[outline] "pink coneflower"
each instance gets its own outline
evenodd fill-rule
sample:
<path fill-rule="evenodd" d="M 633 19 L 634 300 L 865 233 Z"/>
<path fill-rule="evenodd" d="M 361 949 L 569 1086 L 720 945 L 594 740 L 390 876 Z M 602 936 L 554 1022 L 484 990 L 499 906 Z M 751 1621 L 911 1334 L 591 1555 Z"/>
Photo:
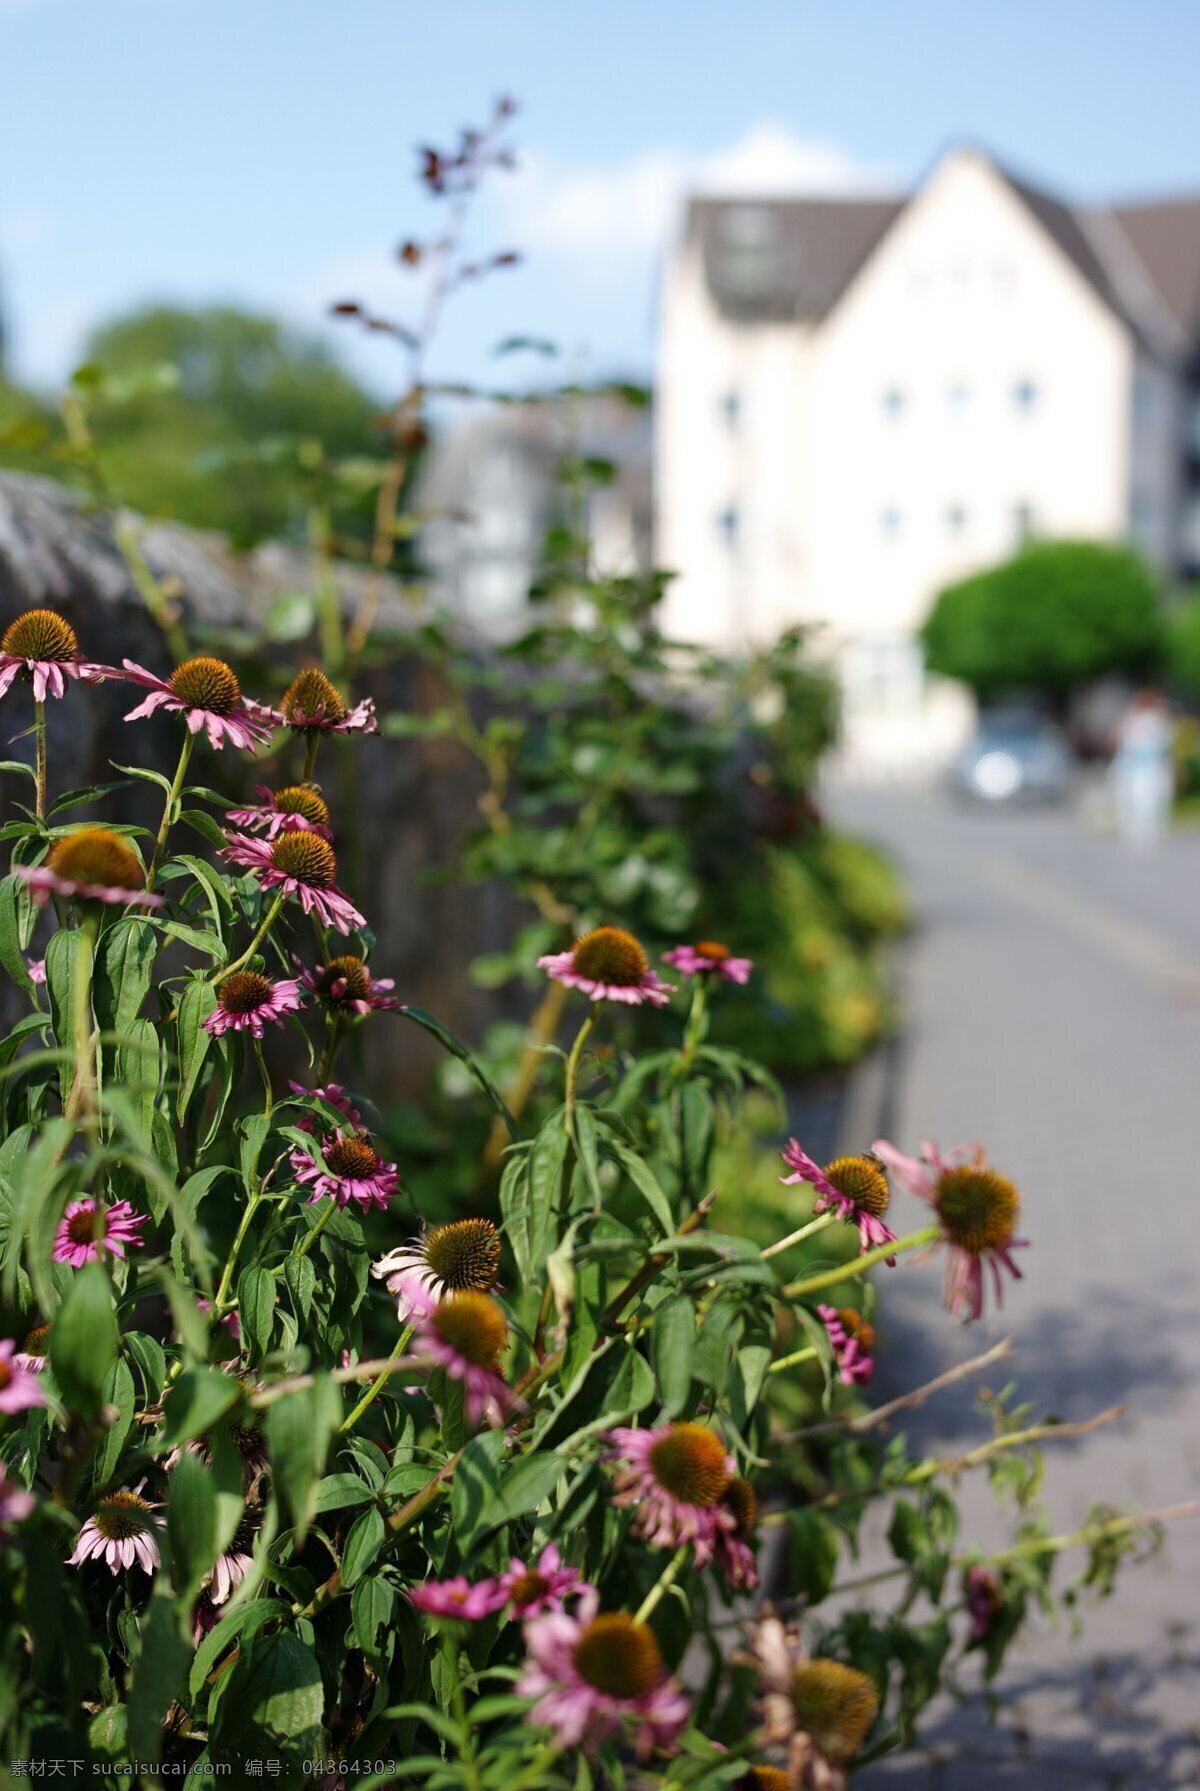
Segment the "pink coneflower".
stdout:
<path fill-rule="evenodd" d="M 758 1500 L 752 1484 L 742 1476 L 733 1476 L 722 1497 L 714 1559 L 730 1591 L 751 1591 L 759 1585 L 756 1556 L 752 1545 L 757 1532 Z"/>
<path fill-rule="evenodd" d="M 508 1570 L 499 1577 L 498 1584 L 517 1617 L 524 1618 L 563 1610 L 565 1598 L 592 1590 L 577 1569 L 564 1565 L 558 1549 L 551 1543 L 543 1549 L 536 1566 L 528 1566 L 515 1557 L 511 1559 Z"/>
<path fill-rule="evenodd" d="M 421 1236 L 394 1250 L 372 1265 L 370 1274 L 385 1281 L 388 1290 L 398 1298 L 397 1316 L 403 1325 L 411 1312 L 450 1293 L 472 1290 L 490 1294 L 498 1285 L 502 1244 L 493 1221 L 483 1218 L 456 1220 L 423 1232 Z"/>
<path fill-rule="evenodd" d="M 329 1197 L 345 1208 L 352 1200 L 366 1211 L 373 1206 L 384 1208 L 399 1188 L 397 1165 L 385 1163 L 375 1150 L 368 1132 L 339 1129 L 321 1138 L 320 1148 L 325 1164 L 317 1163 L 302 1149 L 296 1148 L 289 1154 L 293 1174 L 298 1184 L 311 1189 L 309 1205 Z"/>
<path fill-rule="evenodd" d="M 472 1621 L 480 1621 L 494 1614 L 508 1602 L 508 1596 L 497 1579 L 491 1578 L 472 1583 L 461 1575 L 444 1581 L 429 1580 L 422 1586 L 408 1589 L 407 1596 L 417 1608 L 429 1615 Z"/>
<path fill-rule="evenodd" d="M 827 1332 L 841 1384 L 866 1386 L 871 1380 L 874 1365 L 873 1352 L 875 1341 L 874 1328 L 853 1308 L 837 1308 L 821 1304 L 816 1307 Z"/>
<path fill-rule="evenodd" d="M 298 673 L 281 700 L 279 718 L 295 731 L 316 730 L 343 733 L 376 731 L 375 704 L 368 698 L 351 708 L 323 671 L 317 667 L 307 667 Z"/>
<path fill-rule="evenodd" d="M 717 1433 L 696 1422 L 675 1422 L 650 1431 L 619 1427 L 608 1434 L 612 1456 L 626 1465 L 615 1475 L 613 1505 L 637 1507 L 634 1530 L 652 1546 L 673 1550 L 685 1543 L 692 1543 L 694 1565 L 702 1567 L 712 1560 L 719 1531 L 723 1526 L 723 1500 L 736 1468 Z"/>
<path fill-rule="evenodd" d="M 163 1519 L 156 1515 L 159 1506 L 141 1497 L 144 1480 L 134 1489 L 122 1489 L 102 1497 L 93 1514 L 83 1525 L 67 1564 L 78 1565 L 91 1558 L 104 1558 L 113 1574 L 136 1563 L 149 1575 L 157 1569 L 160 1559 L 155 1530 L 163 1528 Z"/>
<path fill-rule="evenodd" d="M 213 1606 L 219 1606 L 224 1603 L 253 1566 L 253 1551 L 259 1525 L 251 1516 L 244 1515 L 226 1549 L 218 1558 L 204 1579 L 203 1586 Z"/>
<path fill-rule="evenodd" d="M 16 1345 L 12 1339 L 0 1340 L 0 1413 L 11 1415 L 20 1411 L 45 1404 L 45 1397 L 37 1378 L 15 1357 Z"/>
<path fill-rule="evenodd" d="M 1020 1210 L 1020 1195 L 1013 1182 L 990 1167 L 979 1145 L 958 1146 L 943 1155 L 933 1141 L 922 1142 L 920 1159 L 908 1156 L 883 1139 L 872 1147 L 908 1190 L 932 1204 L 948 1251 L 945 1285 L 945 1305 L 964 1324 L 980 1318 L 983 1308 L 983 1266 L 986 1261 L 991 1270 L 997 1303 L 1003 1303 L 1002 1265 L 1016 1280 L 1023 1277 L 1010 1252 L 1028 1243 L 1014 1235 Z"/>
<path fill-rule="evenodd" d="M 44 986 L 46 982 L 45 958 L 35 959 L 27 956 L 26 961 L 27 970 L 30 982 L 35 986 Z"/>
<path fill-rule="evenodd" d="M 366 925 L 364 917 L 335 885 L 337 870 L 336 857 L 328 841 L 313 831 L 285 829 L 272 841 L 260 841 L 247 835 L 233 834 L 222 853 L 231 863 L 255 873 L 263 890 L 281 888 L 287 896 L 299 901 L 305 914 L 314 913 L 321 923 L 345 935 Z"/>
<path fill-rule="evenodd" d="M 296 1096 L 304 1098 L 313 1097 L 322 1100 L 344 1114 L 352 1127 L 361 1128 L 362 1116 L 346 1093 L 344 1085 L 333 1083 L 310 1090 L 289 1078 L 289 1087 Z M 296 1122 L 297 1129 L 312 1133 L 316 1130 L 318 1116 L 308 1114 Z"/>
<path fill-rule="evenodd" d="M 52 610 L 42 608 L 25 612 L 11 623 L 0 640 L 0 699 L 7 694 L 19 674 L 32 681 L 34 700 L 40 703 L 48 696 L 63 698 L 69 681 L 81 679 L 90 682 L 102 681 L 107 668 L 80 660 L 76 633 L 63 618 Z"/>
<path fill-rule="evenodd" d="M 632 1726 L 638 1759 L 645 1762 L 656 1748 L 671 1749 L 689 1716 L 689 1703 L 677 1681 L 668 1678 L 654 1631 L 624 1612 L 598 1613 L 598 1592 L 588 1587 L 574 1615 L 556 1611 L 529 1620 L 524 1627 L 529 1654 L 516 1688 L 519 1695 L 535 1699 L 528 1720 L 551 1729 L 560 1748 L 571 1748 L 586 1740 L 589 1750 Z"/>
<path fill-rule="evenodd" d="M 227 811 L 227 819 L 239 827 L 262 833 L 272 841 L 282 830 L 312 831 L 331 839 L 330 811 L 320 792 L 313 785 L 292 785 L 273 791 L 267 786 L 257 786 L 258 794 L 264 799 L 261 805 Z"/>
<path fill-rule="evenodd" d="M 218 1004 L 203 1023 L 205 1029 L 216 1037 L 231 1031 L 250 1031 L 255 1038 L 262 1039 L 265 1022 L 283 1025 L 286 1016 L 299 1010 L 304 1002 L 299 983 L 293 979 L 274 982 L 260 973 L 240 970 L 223 978 L 217 987 Z"/>
<path fill-rule="evenodd" d="M 753 969 L 753 960 L 733 956 L 725 945 L 715 941 L 702 940 L 693 945 L 682 944 L 664 953 L 664 961 L 685 976 L 710 975 L 722 980 L 745 985 Z"/>
<path fill-rule="evenodd" d="M 848 1766 L 861 1751 L 875 1723 L 880 1700 L 873 1682 L 863 1672 L 832 1659 L 809 1657 L 798 1630 L 786 1627 L 774 1617 L 751 1627 L 752 1663 L 758 1669 L 764 1743 L 785 1749 L 790 1784 L 794 1791 L 845 1791 Z"/>
<path fill-rule="evenodd" d="M 550 977 L 584 993 L 593 1001 L 608 1000 L 629 1005 L 650 1004 L 661 1007 L 668 1002 L 674 986 L 665 984 L 650 967 L 645 951 L 638 940 L 620 928 L 603 925 L 585 934 L 567 951 L 543 956 L 536 962 Z"/>
<path fill-rule="evenodd" d="M 33 1496 L 8 1478 L 6 1465 L 0 1461 L 0 1536 L 6 1535 L 10 1525 L 22 1522 L 34 1509 L 35 1501 Z"/>
<path fill-rule="evenodd" d="M 785 1163 L 794 1173 L 779 1179 L 784 1185 L 806 1182 L 817 1188 L 819 1196 L 813 1207 L 814 1215 L 835 1210 L 845 1221 L 857 1224 L 862 1251 L 895 1241 L 896 1235 L 881 1220 L 890 1203 L 890 1190 L 887 1177 L 878 1163 L 865 1156 L 838 1157 L 822 1169 L 805 1153 L 793 1137 L 781 1154 Z M 888 1266 L 894 1266 L 894 1258 L 888 1257 Z"/>
<path fill-rule="evenodd" d="M 373 979 L 362 957 L 345 953 L 314 969 L 301 967 L 301 979 L 305 987 L 330 1008 L 338 1012 L 364 1015 L 370 1012 L 385 1010 L 398 1011 L 402 1004 L 387 992 L 394 990 L 394 979 Z"/>
<path fill-rule="evenodd" d="M 488 1294 L 468 1289 L 436 1300 L 415 1283 L 410 1289 L 410 1321 L 414 1327 L 413 1354 L 442 1369 L 447 1376 L 463 1384 L 467 1421 L 473 1426 L 484 1420 L 498 1429 L 512 1404 L 512 1393 L 498 1370 L 498 1361 L 508 1342 L 508 1326 L 502 1307 Z"/>
<path fill-rule="evenodd" d="M 83 827 L 55 840 L 44 863 L 36 867 L 14 866 L 14 873 L 26 881 L 36 902 L 42 907 L 51 895 L 78 901 L 96 901 L 107 905 L 161 907 L 164 896 L 144 890 L 146 872 L 139 858 L 121 835 L 105 827 Z"/>
<path fill-rule="evenodd" d="M 39 1322 L 26 1333 L 20 1348 L 13 1357 L 14 1364 L 25 1369 L 32 1374 L 39 1374 L 45 1370 L 51 1326 L 46 1322 Z"/>
<path fill-rule="evenodd" d="M 205 732 L 211 746 L 219 750 L 227 740 L 235 746 L 252 753 L 272 734 L 272 724 L 268 712 L 243 700 L 239 683 L 232 669 L 221 659 L 201 655 L 181 663 L 166 681 L 128 659 L 123 660 L 123 673 L 115 674 L 149 689 L 151 694 L 124 717 L 127 721 L 148 717 L 160 708 L 184 715 L 189 733 Z"/>
<path fill-rule="evenodd" d="M 139 1234 L 140 1228 L 149 1223 L 149 1215 L 135 1215 L 129 1201 L 121 1200 L 104 1209 L 91 1197 L 68 1204 L 57 1231 L 52 1254 L 54 1260 L 78 1268 L 107 1254 L 125 1258 L 125 1246 L 143 1247 L 145 1241 Z"/>
<path fill-rule="evenodd" d="M 999 1576 L 988 1568 L 981 1566 L 967 1567 L 963 1575 L 963 1591 L 971 1625 L 968 1646 L 974 1647 L 987 1642 L 998 1619 L 1004 1611 L 1004 1601 Z"/>

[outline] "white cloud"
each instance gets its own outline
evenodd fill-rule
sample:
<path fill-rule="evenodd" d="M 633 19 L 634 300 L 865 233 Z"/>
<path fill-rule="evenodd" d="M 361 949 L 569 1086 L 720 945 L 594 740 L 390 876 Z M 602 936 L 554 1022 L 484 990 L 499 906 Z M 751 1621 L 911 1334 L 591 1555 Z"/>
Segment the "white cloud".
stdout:
<path fill-rule="evenodd" d="M 834 142 L 800 137 L 780 123 L 764 121 L 749 128 L 737 142 L 706 156 L 691 156 L 670 147 L 651 150 L 607 168 L 571 169 L 530 157 L 517 175 L 498 192 L 498 208 L 507 235 L 530 254 L 544 253 L 571 264 L 588 280 L 606 269 L 625 277 L 667 243 L 685 195 L 697 193 L 769 196 L 894 191 L 900 183 L 894 170 L 862 162 Z"/>

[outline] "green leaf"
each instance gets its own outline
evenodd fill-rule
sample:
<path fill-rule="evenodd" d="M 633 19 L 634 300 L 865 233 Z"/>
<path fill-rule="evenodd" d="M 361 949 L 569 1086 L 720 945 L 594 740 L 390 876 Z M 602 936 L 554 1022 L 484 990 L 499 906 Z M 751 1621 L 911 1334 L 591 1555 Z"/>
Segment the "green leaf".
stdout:
<path fill-rule="evenodd" d="M 251 1747 L 292 1744 L 297 1748 L 310 1748 L 318 1738 L 325 1701 L 320 1667 L 313 1653 L 286 1630 L 279 1630 L 250 1644 L 227 1703 L 233 1722 L 222 1707 L 221 1735 Z"/>
<path fill-rule="evenodd" d="M 102 1489 L 112 1478 L 120 1461 L 125 1442 L 133 1425 L 135 1405 L 135 1388 L 132 1374 L 124 1359 L 117 1359 L 106 1376 L 101 1393 L 102 1406 L 115 1408 L 116 1416 L 106 1430 L 96 1453 L 94 1464 L 94 1484 L 97 1490 Z"/>
<path fill-rule="evenodd" d="M 189 1601 L 194 1599 L 204 1575 L 213 1565 L 217 1554 L 216 1519 L 216 1490 L 209 1470 L 194 1452 L 184 1451 L 170 1478 L 170 1496 L 167 1515 L 173 1579 L 177 1593 Z"/>
<path fill-rule="evenodd" d="M 202 1200 L 221 1176 L 234 1173 L 227 1165 L 214 1165 L 198 1171 L 188 1178 L 178 1194 L 178 1208 L 193 1222 Z M 175 1228 L 171 1240 L 172 1263 L 177 1276 L 182 1278 L 185 1274 L 184 1255 L 184 1238 L 181 1228 Z"/>
<path fill-rule="evenodd" d="M 192 1652 L 191 1638 L 183 1632 L 184 1613 L 178 1608 L 166 1584 L 157 1580 L 141 1623 L 141 1646 L 134 1668 L 128 1708 L 130 1749 L 136 1759 L 157 1763 L 165 1739 L 164 1718 L 180 1691 Z"/>
<path fill-rule="evenodd" d="M 290 1394 L 275 1401 L 267 1410 L 266 1431 L 275 1493 L 303 1541 L 314 1511 L 317 1479 L 323 1469 L 331 1436 L 340 1422 L 342 1410 L 336 1385 L 321 1376 L 316 1385 Z"/>
<path fill-rule="evenodd" d="M 694 1309 L 690 1300 L 677 1298 L 668 1301 L 655 1311 L 650 1327 L 651 1359 L 665 1414 L 675 1418 L 684 1407 L 690 1395 L 696 1329 Z"/>
<path fill-rule="evenodd" d="M 396 1593 L 386 1580 L 376 1576 L 361 1581 L 355 1586 L 351 1601 L 351 1626 L 357 1645 L 369 1659 L 378 1660 L 382 1653 L 382 1637 L 389 1633 L 393 1625 L 396 1603 Z"/>
<path fill-rule="evenodd" d="M 186 1370 L 168 1391 L 163 1403 L 164 1425 L 162 1440 L 165 1445 L 172 1446 L 192 1440 L 210 1430 L 220 1417 L 236 1403 L 240 1395 L 238 1381 L 216 1369 L 197 1367 Z"/>
<path fill-rule="evenodd" d="M 651 1168 L 634 1150 L 610 1137 L 606 1142 L 606 1148 L 641 1194 L 657 1222 L 660 1231 L 664 1236 L 674 1230 L 674 1218 L 666 1195 Z"/>
<path fill-rule="evenodd" d="M 49 1346 L 49 1362 L 67 1405 L 88 1417 L 95 1417 L 100 1407 L 106 1379 L 117 1356 L 118 1333 L 108 1276 L 99 1262 L 93 1262 L 76 1271 L 64 1301 L 52 1325 Z"/>
<path fill-rule="evenodd" d="M 206 1360 L 209 1352 L 209 1322 L 201 1312 L 191 1292 L 184 1286 L 164 1267 L 160 1266 L 154 1273 L 163 1287 L 170 1306 L 176 1330 L 187 1351 L 200 1361 Z"/>
<path fill-rule="evenodd" d="M 465 1447 L 456 1466 L 452 1484 L 451 1503 L 452 1528 L 457 1545 L 465 1557 L 469 1556 L 479 1537 L 489 1525 L 489 1510 L 494 1501 L 499 1482 L 499 1465 L 507 1445 L 502 1431 L 489 1431 L 472 1439 Z"/>
<path fill-rule="evenodd" d="M 187 985 L 180 1000 L 178 1023 L 178 1049 L 180 1081 L 176 1104 L 177 1118 L 183 1121 L 213 1036 L 202 1025 L 217 1007 L 217 994 L 210 984 L 197 979 Z"/>
<path fill-rule="evenodd" d="M 839 1532 L 830 1519 L 820 1513 L 802 1509 L 789 1512 L 788 1519 L 790 1529 L 789 1586 L 793 1595 L 804 1598 L 811 1607 L 822 1603 L 834 1583 L 839 1557 Z"/>
<path fill-rule="evenodd" d="M 355 1585 L 372 1564 L 382 1548 L 386 1537 L 386 1527 L 380 1511 L 373 1507 L 357 1517 L 348 1534 L 343 1553 L 341 1572 L 343 1587 L 349 1588 Z"/>
<path fill-rule="evenodd" d="M 374 1499 L 375 1491 L 356 1474 L 349 1472 L 339 1472 L 324 1477 L 317 1487 L 314 1508 L 316 1514 L 366 1503 Z M 429 1478 L 428 1470 L 422 1470 L 422 1483 Z"/>
<path fill-rule="evenodd" d="M 0 960 L 14 982 L 27 992 L 32 990 L 25 958 L 36 914 L 25 879 L 9 874 L 0 881 Z"/>
<path fill-rule="evenodd" d="M 398 1011 L 436 1037 L 445 1049 L 464 1064 L 503 1120 L 510 1135 L 515 1140 L 518 1136 L 517 1125 L 504 1100 L 463 1043 L 452 1031 L 422 1009 L 405 1004 Z"/>
<path fill-rule="evenodd" d="M 144 918 L 122 919 L 105 931 L 97 948 L 93 986 L 93 1002 L 97 1024 L 102 1032 L 124 1033 L 138 1013 L 151 984 L 158 941 L 154 927 Z"/>
<path fill-rule="evenodd" d="M 156 1403 L 161 1395 L 166 1376 L 166 1359 L 162 1347 L 156 1339 L 139 1332 L 128 1332 L 124 1338 L 124 1347 L 127 1354 L 133 1361 L 142 1379 L 145 1402 L 149 1404 Z"/>
<path fill-rule="evenodd" d="M 285 1259 L 283 1279 L 286 1285 L 298 1318 L 302 1323 L 307 1321 L 311 1307 L 316 1283 L 316 1272 L 310 1256 L 300 1257 L 292 1255 Z"/>
<path fill-rule="evenodd" d="M 261 1357 L 269 1348 L 273 1327 L 277 1288 L 275 1277 L 266 1269 L 248 1266 L 238 1279 L 238 1308 L 242 1335 L 248 1342 L 254 1356 Z"/>
<path fill-rule="evenodd" d="M 548 1451 L 529 1454 L 517 1461 L 501 1479 L 487 1517 L 488 1528 L 511 1522 L 536 1510 L 549 1495 L 566 1470 L 566 1463 L 561 1455 Z"/>
<path fill-rule="evenodd" d="M 58 1044 L 67 1049 L 74 1049 L 74 1035 L 71 987 L 79 955 L 87 949 L 84 935 L 77 930 L 60 929 L 49 941 L 45 958 L 46 987 L 50 1008 L 53 1031 Z"/>
<path fill-rule="evenodd" d="M 288 1606 L 279 1600 L 264 1598 L 251 1600 L 224 1615 L 216 1626 L 199 1645 L 189 1673 L 188 1690 L 193 1699 L 199 1698 L 208 1676 L 229 1645 L 240 1635 L 254 1632 L 266 1623 L 280 1620 L 288 1614 Z"/>

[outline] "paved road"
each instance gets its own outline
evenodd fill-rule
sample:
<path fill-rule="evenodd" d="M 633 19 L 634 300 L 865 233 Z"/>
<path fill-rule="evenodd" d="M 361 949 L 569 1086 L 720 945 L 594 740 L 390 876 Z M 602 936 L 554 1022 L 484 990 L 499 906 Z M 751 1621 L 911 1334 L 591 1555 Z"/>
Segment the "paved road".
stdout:
<path fill-rule="evenodd" d="M 939 1311 L 939 1271 L 905 1263 L 887 1279 L 883 1329 L 893 1391 L 917 1382 L 1011 1331 L 1023 1396 L 1072 1419 L 1121 1401 L 1129 1412 L 1119 1424 L 1051 1456 L 1046 1495 L 1058 1529 L 1079 1524 L 1093 1500 L 1158 1507 L 1200 1494 L 1200 836 L 1178 837 L 1147 858 L 1132 857 L 1067 814 L 964 814 L 930 801 L 853 794 L 832 802 L 835 818 L 888 846 L 904 863 L 915 895 L 919 927 L 901 965 L 907 1016 L 892 1083 L 895 1140 L 911 1150 L 923 1136 L 949 1144 L 977 1138 L 1024 1192 L 1025 1275 L 1001 1315 L 963 1332 Z M 887 1791 L 962 1791 L 966 1786 L 1155 1791 L 1200 1783 L 1200 1518 L 1175 1526 L 1166 1553 L 1122 1578 L 1115 1599 L 1087 1611 L 1081 1639 L 1043 1629 L 1012 1661 L 1003 1681 L 1001 1727 L 989 1730 L 980 1703 L 942 1712 L 929 1730 L 930 1758 L 875 1769 L 860 1782 Z M 953 1449 L 979 1430 L 968 1396 L 929 1405 L 911 1431 Z M 974 1536 L 1005 1535 L 979 1475 L 962 1483 Z M 918 1222 L 917 1203 L 901 1196 L 901 1213 Z"/>

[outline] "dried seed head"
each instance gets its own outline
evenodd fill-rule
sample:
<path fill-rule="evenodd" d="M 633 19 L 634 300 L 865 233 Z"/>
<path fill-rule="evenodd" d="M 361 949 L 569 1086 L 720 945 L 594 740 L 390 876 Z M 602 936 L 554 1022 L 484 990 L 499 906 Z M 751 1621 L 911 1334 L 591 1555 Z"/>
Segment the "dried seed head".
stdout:
<path fill-rule="evenodd" d="M 572 968 L 576 973 L 598 982 L 622 986 L 635 986 L 647 975 L 649 967 L 647 956 L 639 941 L 626 931 L 615 927 L 604 926 L 591 930 L 574 943 Z"/>
<path fill-rule="evenodd" d="M 879 1699 L 874 1684 L 864 1673 L 834 1660 L 816 1659 L 798 1667 L 793 1676 L 792 1699 L 799 1727 L 808 1733 L 821 1753 L 834 1764 L 846 1764 L 859 1752 L 873 1725 L 878 1711 Z"/>
<path fill-rule="evenodd" d="M 309 785 L 295 785 L 282 788 L 274 793 L 273 805 L 276 812 L 286 814 L 297 814 L 310 823 L 316 826 L 328 827 L 330 823 L 330 812 L 327 804 L 317 789 Z"/>
<path fill-rule="evenodd" d="M 364 1179 L 370 1177 L 378 1168 L 380 1160 L 368 1136 L 364 1134 L 349 1134 L 323 1147 L 323 1154 L 328 1167 L 334 1174 L 347 1179 Z"/>
<path fill-rule="evenodd" d="M 612 1698 L 634 1700 L 648 1695 L 659 1684 L 663 1669 L 662 1657 L 654 1632 L 625 1613 L 601 1613 L 588 1624 L 572 1650 L 573 1663 L 580 1676 L 593 1688 Z"/>
<path fill-rule="evenodd" d="M 825 1166 L 823 1173 L 836 1189 L 870 1215 L 879 1218 L 887 1211 L 890 1203 L 890 1188 L 885 1171 L 873 1158 L 862 1156 L 839 1157 Z"/>
<path fill-rule="evenodd" d="M 679 1502 L 708 1509 L 722 1500 L 730 1482 L 725 1449 L 719 1438 L 704 1426 L 691 1422 L 680 1422 L 671 1425 L 650 1452 L 649 1459 L 654 1478 L 661 1487 Z"/>
<path fill-rule="evenodd" d="M 368 998 L 370 991 L 370 978 L 363 959 L 355 955 L 347 954 L 335 958 L 318 968 L 315 975 L 316 992 L 322 998 L 344 1000 L 362 1000 Z M 340 983 L 344 986 L 334 996 L 334 985 Z"/>
<path fill-rule="evenodd" d="M 270 999 L 273 986 L 268 978 L 256 972 L 242 971 L 235 972 L 224 979 L 220 985 L 218 995 L 219 1004 L 226 1012 L 236 1015 L 246 1015 L 254 1012 Z"/>
<path fill-rule="evenodd" d="M 105 827 L 80 829 L 58 840 L 51 849 L 46 862 L 47 868 L 64 880 L 86 885 L 105 886 L 134 890 L 143 888 L 145 872 L 138 858 L 120 835 Z"/>
<path fill-rule="evenodd" d="M 508 1340 L 507 1324 L 503 1310 L 488 1294 L 474 1290 L 464 1290 L 447 1296 L 440 1300 L 432 1315 L 432 1323 L 443 1341 L 468 1362 L 482 1368 L 494 1368 Z"/>
<path fill-rule="evenodd" d="M 25 612 L 11 623 L 0 640 L 0 653 L 13 657 L 41 663 L 68 664 L 75 660 L 78 650 L 76 635 L 68 623 L 52 609 L 39 608 Z"/>
<path fill-rule="evenodd" d="M 309 667 L 300 671 L 290 685 L 281 702 L 281 708 L 286 720 L 293 726 L 302 726 L 317 723 L 337 723 L 345 719 L 348 709 L 344 699 L 323 671 L 317 667 Z"/>
<path fill-rule="evenodd" d="M 769 1766 L 753 1766 L 736 1784 L 735 1791 L 792 1791 L 792 1781 L 789 1773 L 785 1769 Z"/>
<path fill-rule="evenodd" d="M 173 694 L 188 707 L 203 710 L 222 718 L 232 714 L 240 699 L 240 687 L 237 677 L 226 663 L 216 658 L 201 656 L 187 660 L 177 667 L 168 681 Z"/>
<path fill-rule="evenodd" d="M 333 885 L 337 872 L 336 856 L 328 842 L 319 835 L 308 831 L 286 830 L 278 835 L 271 848 L 271 859 L 276 868 L 286 876 L 312 888 L 327 889 Z"/>
<path fill-rule="evenodd" d="M 934 1197 L 934 1204 L 945 1233 L 952 1243 L 977 1256 L 1008 1246 L 1013 1238 L 1020 1208 L 1020 1196 L 1012 1180 L 989 1168 L 968 1164 L 948 1169 L 941 1175 Z"/>
<path fill-rule="evenodd" d="M 430 1232 L 425 1241 L 425 1257 L 432 1271 L 450 1292 L 472 1290 L 487 1293 L 497 1285 L 501 1253 L 501 1243 L 493 1222 L 485 1218 L 468 1218 L 439 1226 Z"/>

